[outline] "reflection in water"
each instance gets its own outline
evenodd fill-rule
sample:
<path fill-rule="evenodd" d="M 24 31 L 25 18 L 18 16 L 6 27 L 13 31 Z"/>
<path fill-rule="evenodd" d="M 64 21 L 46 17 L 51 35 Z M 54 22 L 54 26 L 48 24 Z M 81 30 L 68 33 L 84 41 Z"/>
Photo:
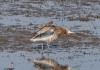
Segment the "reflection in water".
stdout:
<path fill-rule="evenodd" d="M 35 67 L 39 70 L 70 70 L 70 67 L 67 65 L 65 66 L 58 64 L 59 63 L 55 61 L 55 60 L 47 58 L 37 58 L 35 59 L 29 59 L 30 62 L 33 62 Z"/>

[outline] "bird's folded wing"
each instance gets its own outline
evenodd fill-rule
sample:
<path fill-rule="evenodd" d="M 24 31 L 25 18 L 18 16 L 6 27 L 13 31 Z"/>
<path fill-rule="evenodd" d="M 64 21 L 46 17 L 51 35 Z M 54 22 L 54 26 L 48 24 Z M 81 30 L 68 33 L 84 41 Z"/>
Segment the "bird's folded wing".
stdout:
<path fill-rule="evenodd" d="M 50 34 L 54 33 L 53 32 L 52 28 L 50 27 L 46 27 L 42 28 L 36 32 L 36 34 L 32 37 L 34 38 L 38 37 L 39 35 L 43 36 L 42 35 L 44 36 Z"/>

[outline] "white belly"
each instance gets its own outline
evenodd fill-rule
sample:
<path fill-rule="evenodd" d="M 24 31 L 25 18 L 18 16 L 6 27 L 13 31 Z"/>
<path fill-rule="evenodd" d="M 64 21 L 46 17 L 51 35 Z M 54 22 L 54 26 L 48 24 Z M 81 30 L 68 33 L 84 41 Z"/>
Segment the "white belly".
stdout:
<path fill-rule="evenodd" d="M 46 42 L 50 42 L 57 38 L 56 36 L 53 35 L 44 37 L 37 38 L 33 38 L 35 39 L 31 38 L 30 41 L 35 42 L 43 42 L 41 41 Z"/>
<path fill-rule="evenodd" d="M 36 42 L 45 41 L 49 38 L 47 37 L 43 37 L 45 38 L 34 38 L 36 39 L 31 38 L 30 41 Z"/>

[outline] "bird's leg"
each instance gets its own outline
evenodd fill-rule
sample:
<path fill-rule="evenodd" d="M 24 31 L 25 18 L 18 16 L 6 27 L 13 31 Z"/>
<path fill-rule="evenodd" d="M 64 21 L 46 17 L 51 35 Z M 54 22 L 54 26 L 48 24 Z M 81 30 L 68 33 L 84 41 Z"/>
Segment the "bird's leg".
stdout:
<path fill-rule="evenodd" d="M 49 48 L 50 44 L 48 43 L 47 42 L 47 46 L 50 51 L 50 46 Z"/>
<path fill-rule="evenodd" d="M 44 49 L 43 46 L 43 42 L 42 45 L 41 44 L 42 47 L 42 51 Z"/>
<path fill-rule="evenodd" d="M 60 40 L 58 43 L 58 45 L 61 46 L 57 48 L 59 49 L 63 49 L 63 46 Z"/>

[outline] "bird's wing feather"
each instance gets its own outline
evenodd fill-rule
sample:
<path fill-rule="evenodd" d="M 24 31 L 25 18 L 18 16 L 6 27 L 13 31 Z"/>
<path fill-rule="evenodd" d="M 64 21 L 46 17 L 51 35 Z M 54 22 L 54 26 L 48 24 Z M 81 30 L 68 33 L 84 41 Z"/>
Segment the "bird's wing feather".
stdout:
<path fill-rule="evenodd" d="M 40 34 L 45 32 L 51 29 L 51 27 L 45 27 L 41 28 L 41 29 L 37 31 L 37 34 Z"/>
<path fill-rule="evenodd" d="M 53 33 L 53 29 L 50 27 L 44 27 L 42 28 L 36 32 L 36 34 L 32 37 L 35 38 L 40 35 L 52 34 Z"/>

